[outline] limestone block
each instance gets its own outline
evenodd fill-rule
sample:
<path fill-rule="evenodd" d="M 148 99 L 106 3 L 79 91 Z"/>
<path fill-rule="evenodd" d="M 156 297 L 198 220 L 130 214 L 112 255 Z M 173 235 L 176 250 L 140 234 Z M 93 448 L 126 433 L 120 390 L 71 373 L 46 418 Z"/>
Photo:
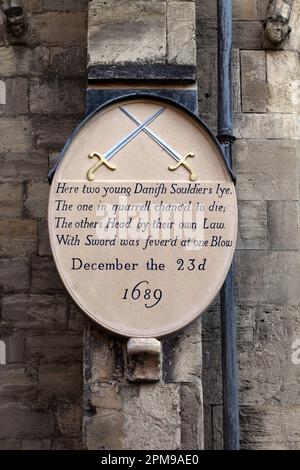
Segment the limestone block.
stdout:
<path fill-rule="evenodd" d="M 241 319 L 248 319 L 249 327 L 252 323 L 252 339 L 243 331 L 239 331 L 239 352 L 240 400 L 242 404 L 279 404 L 283 405 L 291 403 L 300 405 L 300 396 L 298 384 L 300 373 L 300 369 L 293 359 L 293 344 L 300 336 L 299 308 L 295 307 L 264 304 L 260 306 L 247 306 L 239 307 L 239 315 Z"/>
<path fill-rule="evenodd" d="M 23 210 L 23 189 L 21 185 L 16 183 L 4 183 L 0 185 L 0 218 L 12 218 L 21 217 Z"/>
<path fill-rule="evenodd" d="M 5 80 L 6 90 L 6 103 L 4 109 L 5 116 L 6 115 L 23 114 L 27 113 L 29 109 L 28 96 L 28 80 L 24 78 L 10 78 Z"/>
<path fill-rule="evenodd" d="M 268 51 L 266 56 L 267 58 L 267 71 L 268 93 L 268 98 L 267 103 L 269 112 L 291 113 L 300 114 L 300 98 L 299 94 L 300 78 L 300 64 L 298 55 L 296 52 L 284 51 Z"/>
<path fill-rule="evenodd" d="M 213 440 L 212 444 L 213 446 L 213 450 L 223 450 L 224 448 L 223 437 L 223 407 L 220 405 L 216 405 L 212 407 L 212 411 L 213 417 L 212 416 L 213 424 Z"/>
<path fill-rule="evenodd" d="M 29 269 L 27 264 L 25 260 L 14 259 L 0 258 L 0 289 L 3 293 L 16 292 L 28 289 L 29 283 Z"/>
<path fill-rule="evenodd" d="M 31 79 L 30 90 L 30 109 L 32 113 L 45 114 L 73 114 L 84 113 L 85 99 L 85 81 L 78 79 L 74 79 L 56 78 L 55 80 L 51 79 Z"/>
<path fill-rule="evenodd" d="M 40 402 L 48 404 L 49 400 L 59 400 L 63 397 L 64 402 L 73 402 L 74 400 L 81 399 L 82 395 L 82 363 L 77 363 L 55 364 L 41 364 L 38 369 Z"/>
<path fill-rule="evenodd" d="M 48 412 L 40 411 L 42 410 L 35 411 L 19 404 L 0 404 L 0 413 L 5 426 L 1 426 L 0 431 L 0 439 L 15 438 L 27 438 L 39 436 L 41 438 L 51 436 L 54 432 L 55 426 L 55 422 L 52 415 Z"/>
<path fill-rule="evenodd" d="M 5 403 L 14 401 L 23 402 L 28 402 L 36 400 L 37 390 L 38 389 L 37 378 L 31 369 L 30 372 L 23 367 L 16 364 L 11 365 L 7 365 L 0 368 L 0 402 Z"/>
<path fill-rule="evenodd" d="M 123 404 L 124 421 L 123 434 L 123 448 L 133 450 L 145 450 L 149 449 L 162 450 L 174 450 L 180 448 L 181 435 L 180 422 L 180 386 L 175 384 L 165 385 L 149 385 L 142 385 L 138 388 L 125 387 L 123 394 Z"/>
<path fill-rule="evenodd" d="M 26 196 L 25 203 L 25 208 L 30 218 L 45 218 L 47 215 L 49 188 L 50 189 L 48 182 L 36 182 L 30 181 L 27 186 Z"/>
<path fill-rule="evenodd" d="M 263 201 L 240 201 L 239 206 L 238 233 L 237 248 L 242 249 L 263 249 L 268 248 L 268 232 L 267 203 Z"/>
<path fill-rule="evenodd" d="M 20 46 L 15 46 L 13 47 L 1 47 L 0 50 L 1 72 L 1 77 L 6 77 L 18 75 L 36 75 L 41 73 L 46 70 L 49 62 L 49 50 L 45 47 L 28 48 Z"/>
<path fill-rule="evenodd" d="M 28 150 L 27 152 L 13 153 L 6 153 L 1 155 L 0 162 L 0 181 L 16 181 L 20 182 L 29 178 L 36 179 L 43 179 L 47 173 L 48 165 L 47 156 L 37 152 Z"/>
<path fill-rule="evenodd" d="M 294 0 L 293 2 L 290 19 L 289 24 L 290 28 L 291 26 L 291 31 L 289 37 L 288 43 L 286 46 L 287 48 L 295 51 L 299 51 L 300 49 L 300 31 L 299 27 L 300 21 L 300 4 L 299 0 Z"/>
<path fill-rule="evenodd" d="M 60 75 L 71 76 L 86 76 L 86 71 L 87 53 L 85 47 L 77 46 L 71 46 L 67 47 L 51 47 L 49 51 L 50 56 L 49 60 L 49 64 L 48 71 L 50 72 L 59 73 Z M 82 85 L 83 90 L 86 87 Z"/>
<path fill-rule="evenodd" d="M 65 289 L 60 279 L 53 260 L 52 258 L 44 257 L 35 257 L 32 261 L 31 269 L 32 287 L 32 291 L 35 293 L 46 293 L 65 292 Z"/>
<path fill-rule="evenodd" d="M 299 240 L 300 242 L 299 233 L 299 203 L 296 201 L 268 201 L 268 225 L 270 245 L 273 250 L 295 250 L 299 249 Z"/>
<path fill-rule="evenodd" d="M 22 440 L 22 444 L 21 449 L 24 450 L 50 450 L 51 444 L 51 440 L 49 439 L 24 439 L 26 440 Z"/>
<path fill-rule="evenodd" d="M 33 359 L 39 359 L 40 362 L 46 363 L 58 361 L 65 362 L 73 362 L 82 360 L 82 338 L 80 333 L 70 332 L 61 332 L 59 335 L 57 331 L 32 331 L 27 334 L 26 341 L 26 353 L 28 358 Z"/>
<path fill-rule="evenodd" d="M 247 20 L 245 21 L 255 20 L 257 17 L 257 1 L 255 0 L 233 0 L 232 6 L 233 8 L 233 19 L 238 20 Z"/>
<path fill-rule="evenodd" d="M 272 304 L 287 305 L 297 305 L 300 300 L 300 293 L 297 279 L 300 277 L 300 258 L 298 252 L 274 251 L 269 253 L 255 250 L 249 251 L 246 250 L 238 252 L 237 260 L 237 298 L 239 302 L 267 302 Z"/>
<path fill-rule="evenodd" d="M 166 6 L 165 2 L 148 1 L 150 2 L 134 1 L 129 2 L 121 1 L 109 2 L 109 3 L 98 0 L 93 0 L 89 6 L 88 35 L 88 47 L 89 65 L 131 62 L 154 63 L 164 62 L 166 57 Z"/>
<path fill-rule="evenodd" d="M 203 410 L 202 384 L 182 384 L 181 389 L 181 450 L 202 450 L 204 447 Z"/>
<path fill-rule="evenodd" d="M 241 114 L 237 113 L 234 117 L 234 130 L 235 136 L 239 139 L 296 139 L 299 134 L 300 123 L 296 116 L 292 114 L 255 114 L 247 113 Z"/>
<path fill-rule="evenodd" d="M 8 219 L 1 222 L 0 247 L 0 252 L 1 256 L 16 257 L 26 257 L 36 252 L 36 245 L 37 231 L 36 222 L 32 220 L 12 219 Z"/>
<path fill-rule="evenodd" d="M 233 111 L 236 112 L 241 112 L 241 76 L 240 57 L 240 53 L 239 49 L 233 49 L 232 63 L 233 91 Z"/>
<path fill-rule="evenodd" d="M 88 5 L 88 0 L 75 0 L 77 1 L 71 0 L 42 0 L 43 10 L 56 11 L 84 11 L 87 9 Z"/>
<path fill-rule="evenodd" d="M 124 372 L 124 365 L 123 344 L 120 342 L 113 339 L 95 327 L 88 321 L 85 325 L 84 334 L 84 345 L 85 349 L 84 354 L 85 355 L 84 359 L 85 375 L 89 381 L 87 383 L 89 391 L 93 391 L 94 387 L 100 382 L 108 382 L 114 380 L 123 378 Z"/>
<path fill-rule="evenodd" d="M 61 150 L 70 136 L 73 131 L 82 120 L 83 116 L 74 117 L 64 116 L 48 117 L 40 115 L 34 121 L 36 131 L 37 135 L 37 148 L 42 149 Z"/>
<path fill-rule="evenodd" d="M 24 152 L 28 151 L 32 148 L 33 142 L 33 131 L 32 122 L 28 118 L 22 117 L 17 118 L 1 118 L 0 121 L 1 149 L 1 153 L 10 152 Z"/>
<path fill-rule="evenodd" d="M 265 51 L 241 51 L 241 66 L 242 88 L 242 108 L 243 112 L 266 112 L 266 70 Z"/>
<path fill-rule="evenodd" d="M 71 301 L 69 306 L 68 313 L 68 330 L 78 331 L 82 331 L 83 329 L 84 315 L 82 311 L 72 302 Z"/>
<path fill-rule="evenodd" d="M 297 156 L 295 144 L 292 140 L 277 140 L 247 139 L 245 140 L 237 140 L 234 146 L 234 167 L 237 173 L 238 178 L 237 191 L 239 200 L 290 200 L 298 200 L 297 163 Z"/>
<path fill-rule="evenodd" d="M 132 382 L 151 382 L 160 380 L 161 374 L 161 342 L 154 338 L 131 338 L 127 343 L 127 379 Z"/>
<path fill-rule="evenodd" d="M 2 318 L 9 323 L 9 325 L 15 328 L 26 329 L 65 329 L 67 321 L 67 301 L 63 296 L 35 295 L 28 296 L 21 294 L 16 294 L 12 296 L 7 296 L 3 298 Z"/>
<path fill-rule="evenodd" d="M 205 404 L 218 404 L 222 403 L 222 376 L 221 353 L 221 345 L 220 341 L 210 342 L 203 341 L 203 399 Z"/>
<path fill-rule="evenodd" d="M 215 113 L 217 110 L 217 99 L 218 95 L 217 82 L 217 55 L 216 51 L 208 51 L 205 49 L 201 49 L 199 46 L 197 49 L 197 61 L 199 65 L 197 68 L 198 98 L 199 102 L 199 109 L 202 114 L 206 112 L 210 112 Z"/>
<path fill-rule="evenodd" d="M 46 12 L 44 13 L 38 13 L 30 16 L 28 23 L 28 29 L 22 37 L 22 43 L 29 46 L 50 45 L 81 45 L 86 43 L 86 12 Z M 18 39 L 11 38 L 10 41 L 13 44 L 18 44 Z"/>
<path fill-rule="evenodd" d="M 39 256 L 51 256 L 52 252 L 51 251 L 50 243 L 49 239 L 48 226 L 47 220 L 41 220 L 38 224 L 38 252 Z"/>
<path fill-rule="evenodd" d="M 5 342 L 7 346 L 7 364 L 22 363 L 24 359 L 25 349 L 25 340 L 26 340 L 24 331 L 20 331 L 14 330 L 16 331 L 8 331 L 7 336 L 1 335 Z"/>
<path fill-rule="evenodd" d="M 81 433 L 82 411 L 82 403 L 62 403 L 58 405 L 58 409 L 56 413 L 58 428 L 61 435 L 71 437 L 78 437 Z"/>
<path fill-rule="evenodd" d="M 300 416 L 300 406 L 276 406 L 251 406 L 241 407 L 240 418 L 241 416 L 241 428 L 242 448 L 247 449 L 267 449 L 282 449 L 287 450 L 300 448 L 299 422 Z"/>
<path fill-rule="evenodd" d="M 168 383 L 178 382 L 197 383 L 201 383 L 202 371 L 202 350 L 201 345 L 202 341 L 201 328 L 201 318 L 187 327 L 180 335 L 164 340 L 163 347 L 163 380 Z"/>
<path fill-rule="evenodd" d="M 168 55 L 167 59 L 169 63 L 186 64 L 196 65 L 196 51 L 195 28 L 195 5 L 191 2 L 169 2 L 167 6 L 167 47 Z"/>

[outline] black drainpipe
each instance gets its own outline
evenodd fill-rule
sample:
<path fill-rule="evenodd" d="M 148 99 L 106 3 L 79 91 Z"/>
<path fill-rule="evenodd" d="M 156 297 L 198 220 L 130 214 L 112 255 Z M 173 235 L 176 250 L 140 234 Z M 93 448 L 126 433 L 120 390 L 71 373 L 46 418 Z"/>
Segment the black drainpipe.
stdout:
<path fill-rule="evenodd" d="M 222 364 L 223 386 L 223 414 L 224 450 L 240 450 L 239 413 L 238 382 L 237 351 L 236 316 L 235 291 L 235 268 L 233 263 L 221 291 L 221 316 L 222 338 Z M 235 139 L 233 135 L 233 116 L 232 93 L 232 0 L 218 0 L 218 113 L 218 138 L 221 145 L 230 168 L 232 168 L 232 145 Z"/>

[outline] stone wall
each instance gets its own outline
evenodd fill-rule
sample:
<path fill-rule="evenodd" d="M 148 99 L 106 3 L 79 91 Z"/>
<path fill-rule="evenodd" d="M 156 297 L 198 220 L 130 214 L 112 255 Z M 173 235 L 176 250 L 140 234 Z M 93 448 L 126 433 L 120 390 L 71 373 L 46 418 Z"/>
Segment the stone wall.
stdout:
<path fill-rule="evenodd" d="M 234 89 L 235 133 L 237 140 L 234 146 L 234 163 L 238 181 L 237 186 L 239 205 L 239 234 L 237 256 L 238 347 L 239 359 L 242 447 L 248 449 L 300 449 L 300 400 L 299 389 L 300 367 L 295 358 L 296 339 L 300 339 L 299 302 L 300 298 L 299 283 L 300 270 L 299 239 L 299 153 L 297 140 L 299 135 L 299 92 L 300 66 L 298 53 L 300 45 L 300 1 L 294 0 L 290 23 L 292 30 L 288 40 L 274 47 L 264 39 L 264 26 L 269 2 L 261 0 L 236 1 L 234 3 Z M 205 428 L 206 448 L 222 449 L 222 399 L 219 308 L 217 303 L 203 318 L 203 381 L 205 412 Z M 199 82 L 199 110 L 212 127 L 216 128 L 217 84 L 216 41 L 216 1 L 198 0 L 197 43 Z"/>
<path fill-rule="evenodd" d="M 5 341 L 7 365 L 0 365 L 0 449 L 68 449 L 81 447 L 82 373 L 82 333 L 81 316 L 71 303 L 60 281 L 52 260 L 48 242 L 46 216 L 49 187 L 47 180 L 47 172 L 72 130 L 81 120 L 85 110 L 86 34 L 87 1 L 25 0 L 29 28 L 25 36 L 19 39 L 9 38 L 11 46 L 5 45 L 0 32 L 0 82 L 1 86 L 0 115 L 0 215 L 1 219 L 0 254 L 1 321 L 0 338 Z"/>
<path fill-rule="evenodd" d="M 72 130 L 81 120 L 85 111 L 87 18 L 88 0 L 25 0 L 29 29 L 23 38 L 6 40 L 2 34 L 4 29 L 0 19 L 0 267 L 1 313 L 0 340 L 5 342 L 7 365 L 0 365 L 0 424 L 0 448 L 19 449 L 69 449 L 81 447 L 82 405 L 84 409 L 83 441 L 89 448 L 201 448 L 203 439 L 202 418 L 202 383 L 205 409 L 205 447 L 215 449 L 222 448 L 222 402 L 219 311 L 218 300 L 203 317 L 202 340 L 200 321 L 164 344 L 163 380 L 157 384 L 130 385 L 126 379 L 126 348 L 124 342 L 113 340 L 87 321 L 82 341 L 82 317 L 64 291 L 51 258 L 46 225 L 48 191 L 47 172 Z M 299 201 L 298 152 L 299 94 L 300 0 L 294 0 L 290 24 L 292 31 L 285 43 L 273 46 L 264 39 L 264 24 L 269 0 L 234 0 L 234 67 L 235 159 L 240 219 L 237 259 L 237 286 L 242 448 L 251 449 L 300 449 L 299 355 L 296 349 L 300 344 L 299 297 Z M 194 2 L 151 0 L 114 3 L 115 22 L 107 14 L 107 5 L 114 2 L 94 0 L 102 10 L 101 17 L 91 19 L 90 47 L 97 43 L 102 33 L 115 49 L 102 47 L 89 56 L 89 64 L 107 65 L 128 62 L 188 65 L 194 62 L 193 20 Z M 201 116 L 216 130 L 217 97 L 216 26 L 216 0 L 196 0 L 199 109 Z M 82 377 L 82 349 L 84 349 L 84 381 Z M 140 48 L 134 47 L 136 34 L 141 44 Z M 125 17 L 128 27 L 119 28 Z M 203 374 L 201 351 L 203 345 Z"/>

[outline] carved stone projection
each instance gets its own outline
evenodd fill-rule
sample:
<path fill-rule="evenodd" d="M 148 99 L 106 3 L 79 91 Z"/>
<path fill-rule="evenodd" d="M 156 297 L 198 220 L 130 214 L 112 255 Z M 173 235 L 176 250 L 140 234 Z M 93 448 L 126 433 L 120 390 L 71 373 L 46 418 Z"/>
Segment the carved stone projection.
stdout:
<path fill-rule="evenodd" d="M 291 29 L 289 25 L 289 21 L 291 12 L 292 0 L 287 1 L 279 0 L 271 0 L 268 8 L 267 15 L 267 21 L 265 27 L 265 32 L 267 37 L 272 44 L 278 44 L 287 38 L 291 31 Z"/>
<path fill-rule="evenodd" d="M 4 0 L 0 2 L 0 6 L 3 10 L 5 15 L 7 31 L 14 36 L 20 36 L 26 31 L 27 25 L 26 17 L 24 8 L 22 0 Z"/>

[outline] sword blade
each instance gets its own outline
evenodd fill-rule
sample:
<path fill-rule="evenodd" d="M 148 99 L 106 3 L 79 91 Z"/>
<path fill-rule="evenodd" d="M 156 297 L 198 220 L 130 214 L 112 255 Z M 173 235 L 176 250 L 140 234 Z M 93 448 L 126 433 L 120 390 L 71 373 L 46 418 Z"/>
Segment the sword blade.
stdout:
<path fill-rule="evenodd" d="M 152 131 L 146 127 L 145 127 L 141 130 L 143 131 L 162 148 L 173 158 L 178 162 L 182 159 L 182 156 L 168 144 L 165 142 Z M 141 122 L 132 115 L 129 111 L 122 107 L 119 108 L 136 124 L 140 126 Z"/>
<path fill-rule="evenodd" d="M 142 132 L 144 128 L 156 119 L 165 109 L 165 107 L 163 107 L 157 111 L 154 115 L 150 117 L 142 123 L 139 123 L 139 126 L 126 136 L 114 146 L 109 150 L 103 154 L 104 158 L 108 161 L 110 159 L 124 147 L 140 133 Z"/>

